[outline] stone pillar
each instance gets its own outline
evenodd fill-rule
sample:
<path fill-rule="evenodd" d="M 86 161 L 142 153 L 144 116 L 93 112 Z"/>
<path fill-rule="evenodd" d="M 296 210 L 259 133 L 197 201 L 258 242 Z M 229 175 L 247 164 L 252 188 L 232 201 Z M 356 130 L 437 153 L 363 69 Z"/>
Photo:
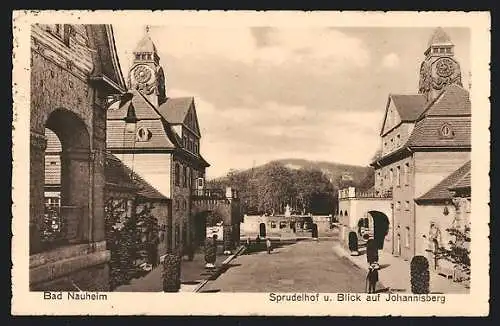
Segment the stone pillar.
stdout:
<path fill-rule="evenodd" d="M 30 255 L 42 251 L 40 232 L 40 228 L 43 221 L 44 207 L 44 195 L 45 173 L 45 151 L 47 144 L 46 138 L 43 134 L 32 132 L 30 134 L 30 205 L 29 228 L 29 241 Z"/>
<path fill-rule="evenodd" d="M 89 185 L 90 175 L 90 154 L 88 150 L 80 149 L 76 150 L 65 150 L 61 155 L 61 202 L 62 206 L 73 206 L 78 207 L 81 211 L 81 218 L 78 227 L 78 239 L 83 242 L 91 240 L 92 235 L 90 228 L 90 221 L 93 217 L 89 208 L 90 199 L 93 188 Z"/>
<path fill-rule="evenodd" d="M 239 247 L 240 243 L 240 224 L 238 223 L 234 225 L 234 234 L 233 238 L 234 242 L 234 247 L 237 248 Z"/>

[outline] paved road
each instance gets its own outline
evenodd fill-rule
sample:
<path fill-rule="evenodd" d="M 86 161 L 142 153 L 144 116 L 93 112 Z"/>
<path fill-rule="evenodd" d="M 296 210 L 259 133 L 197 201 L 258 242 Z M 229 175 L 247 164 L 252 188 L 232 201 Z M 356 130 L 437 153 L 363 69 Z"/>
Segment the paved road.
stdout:
<path fill-rule="evenodd" d="M 270 255 L 265 252 L 259 252 L 240 256 L 231 262 L 231 267 L 217 279 L 208 283 L 201 292 L 338 292 L 365 292 L 365 272 L 361 270 L 346 258 L 341 258 L 334 253 L 333 248 L 335 242 L 324 240 L 318 242 L 305 240 L 296 243 L 277 248 Z"/>

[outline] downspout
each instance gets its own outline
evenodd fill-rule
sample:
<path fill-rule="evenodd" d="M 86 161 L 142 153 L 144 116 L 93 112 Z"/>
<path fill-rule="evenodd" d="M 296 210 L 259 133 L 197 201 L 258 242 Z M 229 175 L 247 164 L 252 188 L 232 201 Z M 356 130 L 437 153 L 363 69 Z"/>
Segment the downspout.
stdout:
<path fill-rule="evenodd" d="M 94 186 L 94 166 L 96 158 L 96 152 L 93 148 L 93 139 L 91 139 L 90 145 L 89 162 L 89 201 L 88 205 L 89 209 L 89 234 L 88 239 L 91 248 L 93 252 L 95 249 L 93 229 L 94 229 L 94 207 L 93 203 L 94 189 L 93 184 Z M 93 88 L 93 96 L 92 107 L 94 107 L 95 100 L 96 96 L 96 92 Z"/>
<path fill-rule="evenodd" d="M 412 206 L 411 217 L 413 221 L 413 253 L 412 251 L 413 256 L 415 255 L 416 251 L 416 240 L 417 236 L 416 221 L 416 209 L 415 202 L 416 201 L 412 200 Z M 412 159 L 412 169 L 411 167 L 412 173 L 412 181 L 416 180 L 415 179 L 415 160 L 413 155 L 414 151 L 409 147 L 407 149 L 410 154 L 410 158 Z M 410 197 L 414 197 L 415 191 L 415 185 L 413 181 L 412 183 L 411 182 L 412 186 L 411 192 L 412 190 L 412 196 Z"/>

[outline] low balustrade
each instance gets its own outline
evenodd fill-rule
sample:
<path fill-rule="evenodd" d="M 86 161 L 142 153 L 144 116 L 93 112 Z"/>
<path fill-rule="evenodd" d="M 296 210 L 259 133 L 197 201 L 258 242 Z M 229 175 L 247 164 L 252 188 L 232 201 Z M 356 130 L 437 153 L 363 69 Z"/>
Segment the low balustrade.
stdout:
<path fill-rule="evenodd" d="M 57 247 L 70 244 L 80 243 L 82 239 L 82 228 L 83 208 L 79 206 L 60 206 L 58 207 L 46 207 L 40 231 L 40 237 L 43 246 L 46 250 Z"/>
<path fill-rule="evenodd" d="M 359 191 L 361 190 L 351 188 L 349 191 L 346 189 L 340 190 L 339 197 L 339 199 L 360 198 L 375 198 L 388 199 L 392 198 L 392 189 L 391 189 L 384 191 L 369 190 L 367 191 Z"/>

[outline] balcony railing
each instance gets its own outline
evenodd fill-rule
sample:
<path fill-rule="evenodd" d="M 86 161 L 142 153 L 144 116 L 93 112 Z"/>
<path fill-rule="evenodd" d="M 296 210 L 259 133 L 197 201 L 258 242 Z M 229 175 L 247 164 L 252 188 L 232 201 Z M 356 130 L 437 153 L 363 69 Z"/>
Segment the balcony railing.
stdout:
<path fill-rule="evenodd" d="M 347 188 L 339 190 L 339 199 L 360 198 L 375 198 L 388 199 L 392 198 L 392 189 L 391 189 L 384 191 L 368 190 L 370 191 L 361 191 L 352 187 L 351 188 Z"/>
<path fill-rule="evenodd" d="M 225 199 L 226 197 L 224 190 L 220 189 L 197 189 L 193 190 L 192 195 L 193 199 Z"/>
<path fill-rule="evenodd" d="M 388 190 L 383 192 L 375 191 L 356 191 L 355 196 L 357 198 L 388 198 L 388 199 L 392 198 L 392 190 Z"/>

